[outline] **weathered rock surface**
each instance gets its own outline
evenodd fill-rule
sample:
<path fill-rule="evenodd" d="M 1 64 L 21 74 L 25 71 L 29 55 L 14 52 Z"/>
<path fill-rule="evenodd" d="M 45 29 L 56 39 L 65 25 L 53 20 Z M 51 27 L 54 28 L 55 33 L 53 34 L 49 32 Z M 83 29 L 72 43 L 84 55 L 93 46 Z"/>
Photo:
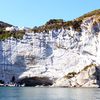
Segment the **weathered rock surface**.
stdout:
<path fill-rule="evenodd" d="M 95 65 L 88 65 L 90 66 L 86 66 L 83 70 L 78 73 L 73 72 L 66 75 L 60 79 L 57 80 L 54 84 L 54 86 L 58 86 L 69 87 L 100 87 L 100 67 L 96 67 Z M 73 74 L 74 73 L 76 74 Z"/>
<path fill-rule="evenodd" d="M 82 19 L 82 23 L 80 27 L 82 31 L 80 32 L 75 31 L 71 26 L 69 29 L 60 28 L 62 29 L 54 30 L 50 30 L 49 33 L 44 32 L 38 33 L 26 33 L 23 37 L 23 39 L 20 39 L 10 38 L 3 41 L 0 41 L 0 80 L 4 80 L 5 82 L 9 82 L 11 81 L 13 76 L 14 76 L 16 80 L 22 79 L 26 77 L 32 78 L 33 77 L 48 77 L 54 82 L 53 86 L 58 86 L 79 87 L 99 87 L 100 83 L 100 73 L 99 69 L 100 63 L 100 24 L 97 20 L 97 18 L 94 14 L 94 16 L 88 17 L 83 20 Z M 87 70 L 85 68 L 88 66 Z M 96 24 L 93 23 L 97 22 L 96 23 Z M 68 77 L 66 76 L 69 75 Z"/>

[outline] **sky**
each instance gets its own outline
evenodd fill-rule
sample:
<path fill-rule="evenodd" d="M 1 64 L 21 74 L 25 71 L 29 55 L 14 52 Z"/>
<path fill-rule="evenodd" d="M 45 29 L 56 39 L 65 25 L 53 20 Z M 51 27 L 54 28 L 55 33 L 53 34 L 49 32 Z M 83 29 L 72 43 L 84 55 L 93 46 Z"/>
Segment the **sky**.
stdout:
<path fill-rule="evenodd" d="M 86 13 L 96 9 L 100 9 L 100 0 L 0 0 L 0 21 L 3 21 L 19 27 L 25 26 L 29 27 L 40 26 L 44 24 L 51 19 L 64 19 L 66 21 L 74 19 Z"/>

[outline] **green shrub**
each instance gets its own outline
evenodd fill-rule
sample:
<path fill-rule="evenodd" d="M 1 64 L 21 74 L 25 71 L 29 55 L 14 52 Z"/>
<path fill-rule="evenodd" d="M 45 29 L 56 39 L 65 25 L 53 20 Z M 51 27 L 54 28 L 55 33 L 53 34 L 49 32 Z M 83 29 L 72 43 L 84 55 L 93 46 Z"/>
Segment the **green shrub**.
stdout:
<path fill-rule="evenodd" d="M 10 32 L 2 32 L 0 35 L 0 40 L 4 40 L 10 37 L 11 37 L 11 36 Z"/>
<path fill-rule="evenodd" d="M 13 37 L 17 39 L 22 39 L 24 34 L 26 33 L 23 31 L 14 31 L 16 32 L 12 31 L 14 32 L 2 31 L 0 34 L 0 40 L 4 40 L 9 38 L 12 37 Z"/>
<path fill-rule="evenodd" d="M 13 33 L 12 32 L 12 37 L 16 38 L 17 39 L 22 39 L 24 34 L 25 34 L 25 31 L 18 31 Z"/>
<path fill-rule="evenodd" d="M 45 24 L 48 25 L 60 23 L 63 23 L 64 22 L 63 19 L 51 19 Z"/>

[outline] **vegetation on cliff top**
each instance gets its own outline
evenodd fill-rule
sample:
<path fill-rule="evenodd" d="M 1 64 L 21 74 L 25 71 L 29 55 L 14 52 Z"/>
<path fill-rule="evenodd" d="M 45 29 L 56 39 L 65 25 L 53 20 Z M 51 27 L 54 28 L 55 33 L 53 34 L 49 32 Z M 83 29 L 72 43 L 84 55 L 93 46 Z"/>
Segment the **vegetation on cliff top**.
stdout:
<path fill-rule="evenodd" d="M 95 10 L 86 14 L 85 14 L 82 16 L 71 21 L 67 21 L 67 22 L 62 19 L 52 19 L 48 21 L 45 25 L 37 27 L 35 27 L 30 31 L 33 31 L 35 33 L 47 32 L 47 34 L 50 30 L 55 29 L 61 29 L 62 28 L 66 29 L 70 29 L 71 26 L 75 31 L 81 32 L 81 30 L 80 26 L 83 20 L 84 19 L 88 17 L 92 17 L 92 16 L 96 15 L 98 19 L 98 22 L 100 22 L 100 9 L 97 10 Z M 25 33 L 25 31 L 19 31 L 9 32 L 5 31 L 6 26 L 7 27 L 11 27 L 12 25 L 7 23 L 3 23 L 5 22 L 0 21 L 0 40 L 3 40 L 8 38 L 12 36 L 17 39 L 20 38 L 21 39 Z"/>
<path fill-rule="evenodd" d="M 7 31 L 0 29 L 0 40 L 4 40 L 10 38 L 8 37 L 13 37 L 17 39 L 22 39 L 24 34 L 25 34 L 25 31 L 14 31 L 10 32 L 12 31 Z"/>
<path fill-rule="evenodd" d="M 84 19 L 88 17 L 91 17 L 95 15 L 98 16 L 100 16 L 100 10 L 100 9 L 96 10 L 95 10 L 86 14 L 85 14 L 82 16 L 71 21 L 67 21 L 66 23 L 63 19 L 53 19 L 49 20 L 46 24 L 42 26 L 36 27 L 33 28 L 33 31 L 38 33 L 39 31 L 39 33 L 45 31 L 43 32 L 47 32 L 53 29 L 59 29 L 63 27 L 65 29 L 69 29 L 69 27 L 73 27 L 71 28 L 75 29 L 75 31 L 81 32 L 81 30 L 80 26 L 83 20 Z M 100 21 L 100 17 L 98 19 L 99 23 Z"/>
<path fill-rule="evenodd" d="M 39 33 L 45 31 L 43 32 L 48 32 L 53 29 L 62 29 L 60 28 L 69 29 L 70 27 L 70 26 L 75 29 L 75 31 L 81 32 L 79 31 L 81 31 L 80 26 L 82 22 L 82 20 L 77 21 L 79 20 L 68 21 L 66 22 L 62 19 L 52 19 L 48 21 L 45 25 L 37 27 L 34 27 L 33 30 L 35 33 Z"/>
<path fill-rule="evenodd" d="M 96 9 L 98 10 L 95 10 L 86 14 L 85 14 L 82 16 L 76 19 L 77 20 L 83 20 L 85 18 L 90 17 L 96 15 L 97 17 L 100 16 L 100 10 L 100 9 Z M 100 22 L 100 17 L 99 17 L 98 21 Z"/>
<path fill-rule="evenodd" d="M 20 38 L 20 39 L 24 36 L 22 35 L 26 33 L 23 31 L 5 31 L 5 28 L 8 27 L 12 27 L 13 25 L 0 21 L 0 40 L 4 40 L 12 36 L 13 37 L 17 39 Z"/>

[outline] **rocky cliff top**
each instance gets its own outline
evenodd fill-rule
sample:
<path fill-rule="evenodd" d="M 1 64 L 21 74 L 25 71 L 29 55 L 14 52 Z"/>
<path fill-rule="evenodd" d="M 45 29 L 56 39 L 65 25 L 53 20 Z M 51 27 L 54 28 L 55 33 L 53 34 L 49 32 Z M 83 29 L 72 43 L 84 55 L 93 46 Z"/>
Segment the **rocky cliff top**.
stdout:
<path fill-rule="evenodd" d="M 82 24 L 83 20 L 85 20 L 87 18 L 92 17 L 90 18 L 95 18 L 97 23 L 100 22 L 100 9 L 96 10 L 95 10 L 86 14 L 85 14 L 82 16 L 71 21 L 67 21 L 67 22 L 62 19 L 52 19 L 47 22 L 46 23 L 45 25 L 37 27 L 34 27 L 33 30 L 35 32 L 44 32 L 42 31 L 47 32 L 53 29 L 58 29 L 62 28 L 69 29 L 69 27 L 74 27 L 72 28 L 79 32 L 81 32 L 81 28 L 80 25 Z"/>
<path fill-rule="evenodd" d="M 75 31 L 80 32 L 82 31 L 81 26 L 82 22 L 86 19 L 90 17 L 96 20 L 95 21 L 93 24 L 94 24 L 94 25 L 100 22 L 100 9 L 96 10 L 95 10 L 86 14 L 85 14 L 82 16 L 71 21 L 67 21 L 67 22 L 62 19 L 51 19 L 47 22 L 46 23 L 45 25 L 37 27 L 36 26 L 32 29 L 30 29 L 30 32 L 39 33 L 44 32 L 49 33 L 50 30 L 55 30 L 56 29 L 57 30 L 62 28 L 66 29 L 70 29 L 71 26 Z M 6 32 L 5 29 L 6 27 L 10 27 L 13 26 L 13 25 L 0 21 L 0 40 L 3 40 L 10 37 L 13 37 L 17 39 L 18 38 L 19 39 L 20 38 L 21 39 L 25 33 L 24 31 L 16 31 L 18 32 L 15 31 L 13 35 L 12 32 Z"/>

